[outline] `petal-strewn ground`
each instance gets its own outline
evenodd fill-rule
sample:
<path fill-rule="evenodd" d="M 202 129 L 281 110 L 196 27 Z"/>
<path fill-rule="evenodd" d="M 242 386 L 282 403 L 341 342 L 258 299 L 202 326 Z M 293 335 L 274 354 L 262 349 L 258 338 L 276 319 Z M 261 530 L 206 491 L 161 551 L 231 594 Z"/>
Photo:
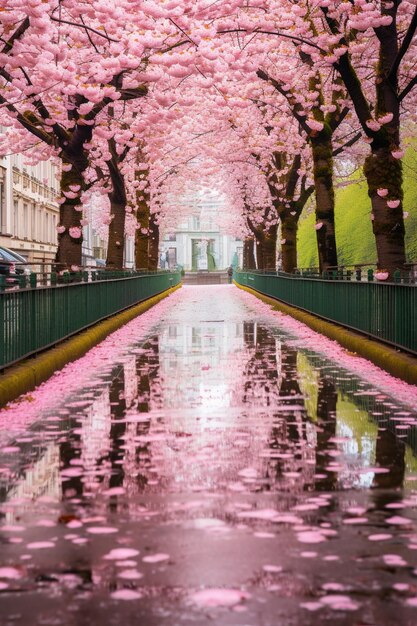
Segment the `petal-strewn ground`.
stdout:
<path fill-rule="evenodd" d="M 232 286 L 185 287 L 119 331 L 36 390 L 0 413 L 1 558 L 0 569 L 1 614 L 5 624 L 43 624 L 165 625 L 218 624 L 248 626 L 287 624 L 415 624 L 417 608 L 417 531 L 416 388 L 394 379 L 364 360 L 346 353 L 342 348 Z"/>

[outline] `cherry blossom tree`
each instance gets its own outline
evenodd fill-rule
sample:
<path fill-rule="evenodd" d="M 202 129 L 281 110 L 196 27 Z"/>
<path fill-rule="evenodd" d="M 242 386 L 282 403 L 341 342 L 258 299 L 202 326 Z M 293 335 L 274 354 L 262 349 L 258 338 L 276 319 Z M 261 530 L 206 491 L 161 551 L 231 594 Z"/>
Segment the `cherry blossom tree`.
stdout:
<path fill-rule="evenodd" d="M 62 166 L 61 191 L 57 262 L 66 266 L 79 265 L 81 260 L 82 226 L 82 195 L 86 188 L 85 176 L 90 164 L 90 152 L 95 140 L 94 131 L 102 123 L 106 124 L 108 109 L 116 102 L 127 102 L 147 95 L 149 82 L 155 79 L 151 69 L 150 56 L 157 51 L 163 52 L 183 43 L 183 34 L 172 20 L 167 19 L 167 13 L 152 3 L 147 4 L 140 10 L 126 0 L 121 0 L 113 7 L 96 0 L 89 2 L 66 0 L 58 4 L 34 0 L 29 3 L 9 2 L 1 17 L 6 48 L 1 59 L 3 66 L 0 73 L 3 82 L 0 102 L 3 106 L 1 113 L 1 123 L 14 129 L 8 136 L 10 142 L 18 140 L 18 147 L 26 149 L 31 136 L 48 147 L 49 151 L 41 150 L 41 156 L 54 156 L 60 159 Z M 11 43 L 6 43 L 11 23 L 15 28 Z M 119 182 L 113 177 L 115 192 Z M 111 163 L 109 158 L 110 171 L 114 174 Z"/>
<path fill-rule="evenodd" d="M 330 51 L 330 59 L 345 84 L 363 131 L 371 148 L 371 153 L 366 159 L 364 168 L 372 205 L 373 229 L 376 241 L 379 268 L 387 269 L 391 273 L 397 269 L 403 269 L 405 261 L 404 227 L 402 203 L 403 197 L 403 181 L 401 161 L 403 151 L 400 146 L 401 138 L 401 112 L 407 99 L 417 84 L 417 76 L 414 63 L 416 53 L 417 7 L 415 2 L 396 0 L 377 2 L 365 2 L 357 0 L 346 9 L 338 4 L 333 8 L 330 2 L 323 1 L 319 4 L 331 37 L 337 42 Z M 364 50 L 369 54 L 368 64 L 363 68 Z"/>

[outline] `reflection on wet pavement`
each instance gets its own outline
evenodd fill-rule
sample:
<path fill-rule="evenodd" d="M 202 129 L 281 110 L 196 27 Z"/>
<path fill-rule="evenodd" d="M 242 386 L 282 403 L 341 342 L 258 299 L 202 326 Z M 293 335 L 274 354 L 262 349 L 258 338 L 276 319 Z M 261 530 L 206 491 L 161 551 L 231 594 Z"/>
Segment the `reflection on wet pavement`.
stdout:
<path fill-rule="evenodd" d="M 0 614 L 4 625 L 37 624 L 134 624 L 159 625 L 216 624 L 254 626 L 327 624 L 409 625 L 417 623 L 417 470 L 416 411 L 347 370 L 301 344 L 282 321 L 254 320 L 253 310 L 234 286 L 184 288 L 171 297 L 171 304 L 144 342 L 126 346 L 125 353 L 113 365 L 106 361 L 94 380 L 39 413 L 16 435 L 6 424 L 11 411 L 1 413 L 0 498 Z M 19 405 L 23 414 L 29 408 L 31 398 Z"/>

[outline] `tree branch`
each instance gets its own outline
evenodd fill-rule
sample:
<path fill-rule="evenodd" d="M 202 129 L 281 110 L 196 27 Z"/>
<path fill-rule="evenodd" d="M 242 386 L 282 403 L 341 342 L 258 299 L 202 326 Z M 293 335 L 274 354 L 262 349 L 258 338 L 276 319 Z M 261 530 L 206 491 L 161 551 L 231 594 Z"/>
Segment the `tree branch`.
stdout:
<path fill-rule="evenodd" d="M 396 58 L 389 72 L 388 77 L 388 81 L 395 84 L 397 80 L 397 75 L 401 62 L 403 58 L 407 52 L 412 42 L 415 33 L 417 29 L 417 5 L 406 33 L 403 39 Z"/>
<path fill-rule="evenodd" d="M 274 79 L 268 74 L 264 71 L 258 68 L 257 72 L 257 76 L 263 80 L 269 82 L 287 101 L 289 105 L 294 116 L 298 122 L 301 127 L 307 135 L 310 135 L 311 129 L 307 125 L 303 116 L 299 114 L 297 109 L 301 110 L 301 106 L 297 102 L 295 105 L 290 101 L 290 97 L 279 82 Z"/>
<path fill-rule="evenodd" d="M 12 48 L 15 41 L 20 38 L 29 27 L 30 26 L 30 22 L 28 17 L 26 17 L 13 34 L 7 41 L 5 45 L 1 51 L 2 54 L 8 54 Z"/>
<path fill-rule="evenodd" d="M 332 152 L 332 156 L 335 157 L 342 153 L 345 149 L 345 148 L 349 147 L 353 145 L 362 137 L 362 134 L 363 133 L 359 132 L 355 135 L 349 140 L 342 145 L 340 146 Z"/>

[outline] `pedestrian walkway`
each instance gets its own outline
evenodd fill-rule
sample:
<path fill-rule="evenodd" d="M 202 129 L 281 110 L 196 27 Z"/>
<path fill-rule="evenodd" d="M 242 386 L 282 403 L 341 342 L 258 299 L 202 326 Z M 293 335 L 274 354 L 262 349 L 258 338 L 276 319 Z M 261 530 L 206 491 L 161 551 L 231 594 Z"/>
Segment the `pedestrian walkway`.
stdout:
<path fill-rule="evenodd" d="M 27 397 L 0 412 L 0 596 L 2 625 L 43 624 L 181 626 L 294 626 L 370 624 L 411 626 L 417 622 L 417 437 L 417 389 L 394 378 L 232 285 L 185 286 L 121 329 Z"/>

